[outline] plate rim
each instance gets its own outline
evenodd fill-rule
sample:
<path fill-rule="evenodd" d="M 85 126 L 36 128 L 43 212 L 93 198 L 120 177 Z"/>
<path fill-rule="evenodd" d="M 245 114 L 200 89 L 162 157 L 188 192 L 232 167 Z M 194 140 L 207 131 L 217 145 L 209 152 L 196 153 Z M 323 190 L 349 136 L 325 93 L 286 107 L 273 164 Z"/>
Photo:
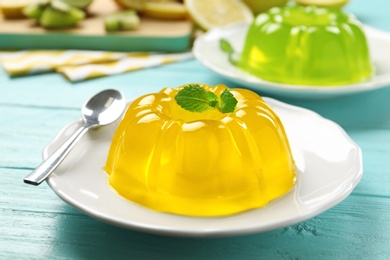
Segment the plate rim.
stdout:
<path fill-rule="evenodd" d="M 282 221 L 271 222 L 264 226 L 252 227 L 254 226 L 239 227 L 224 229 L 214 229 L 186 230 L 169 227 L 165 228 L 161 226 L 137 221 L 123 221 L 116 217 L 101 213 L 96 210 L 84 206 L 70 197 L 69 195 L 61 192 L 55 187 L 57 185 L 53 181 L 53 176 L 50 176 L 46 181 L 50 188 L 54 191 L 57 196 L 67 203 L 85 214 L 101 221 L 115 226 L 147 233 L 170 236 L 185 237 L 228 237 L 251 234 L 257 233 L 261 233 L 285 227 L 302 222 L 320 214 L 335 206 L 348 197 L 360 181 L 363 175 L 362 150 L 351 138 L 340 125 L 330 120 L 311 110 L 285 103 L 269 97 L 262 97 L 267 103 L 270 102 L 289 109 L 299 110 L 313 115 L 327 123 L 337 127 L 338 130 L 346 140 L 356 148 L 357 153 L 358 167 L 353 179 L 348 182 L 348 187 L 344 189 L 342 193 L 338 195 L 335 199 L 331 200 L 324 204 L 294 218 Z M 50 142 L 44 148 L 42 154 L 43 159 L 47 158 L 50 147 L 62 138 L 67 138 L 63 135 L 72 126 L 81 124 L 82 120 L 76 120 L 64 126 Z M 157 212 L 155 214 L 165 214 L 178 216 L 173 214 Z M 215 218 L 227 218 L 231 216 L 224 216 L 222 217 L 212 217 Z M 126 200 L 118 195 L 118 199 Z M 179 216 L 178 217 L 192 218 L 194 217 Z M 290 192 L 296 188 L 294 187 Z"/>

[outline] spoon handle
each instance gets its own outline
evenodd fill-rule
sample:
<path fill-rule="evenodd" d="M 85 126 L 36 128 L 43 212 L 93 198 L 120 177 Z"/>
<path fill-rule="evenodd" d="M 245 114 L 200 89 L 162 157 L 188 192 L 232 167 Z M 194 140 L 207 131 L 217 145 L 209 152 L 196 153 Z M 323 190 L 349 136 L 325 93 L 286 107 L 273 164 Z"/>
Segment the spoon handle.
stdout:
<path fill-rule="evenodd" d="M 24 180 L 25 183 L 34 185 L 38 185 L 43 182 L 64 159 L 68 154 L 77 142 L 90 127 L 85 125 L 83 125 L 63 144 L 51 155 L 44 161 L 32 172 L 25 177 Z"/>

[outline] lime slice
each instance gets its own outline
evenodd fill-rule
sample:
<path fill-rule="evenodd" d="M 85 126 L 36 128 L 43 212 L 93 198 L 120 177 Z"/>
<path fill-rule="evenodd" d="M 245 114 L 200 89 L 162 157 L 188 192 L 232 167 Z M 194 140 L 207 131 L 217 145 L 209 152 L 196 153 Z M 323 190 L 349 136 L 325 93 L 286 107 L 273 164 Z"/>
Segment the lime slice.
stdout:
<path fill-rule="evenodd" d="M 0 8 L 2 12 L 4 17 L 7 19 L 15 19 L 24 18 L 23 9 L 35 0 L 0 0 Z"/>
<path fill-rule="evenodd" d="M 330 7 L 339 8 L 347 4 L 349 0 L 295 0 L 296 3 L 302 5 L 312 5 L 322 7 Z"/>
<path fill-rule="evenodd" d="M 127 9 L 134 9 L 138 11 L 143 11 L 144 7 L 146 3 L 155 2 L 160 2 L 162 3 L 171 2 L 174 0 L 113 0 L 121 7 Z"/>
<path fill-rule="evenodd" d="M 234 23 L 241 22 L 252 22 L 254 17 L 252 12 L 248 6 L 244 4 L 241 0 L 185 0 L 184 2 L 188 12 L 193 20 L 198 26 L 204 30 L 208 30 L 214 28 Z"/>
<path fill-rule="evenodd" d="M 160 19 L 172 20 L 176 20 L 185 19 L 187 16 L 187 10 L 185 6 L 181 3 L 177 2 L 146 2 L 143 7 L 142 14 L 149 17 Z"/>
<path fill-rule="evenodd" d="M 143 0 L 114 0 L 119 6 L 126 9 L 130 9 L 141 10 L 143 6 Z"/>

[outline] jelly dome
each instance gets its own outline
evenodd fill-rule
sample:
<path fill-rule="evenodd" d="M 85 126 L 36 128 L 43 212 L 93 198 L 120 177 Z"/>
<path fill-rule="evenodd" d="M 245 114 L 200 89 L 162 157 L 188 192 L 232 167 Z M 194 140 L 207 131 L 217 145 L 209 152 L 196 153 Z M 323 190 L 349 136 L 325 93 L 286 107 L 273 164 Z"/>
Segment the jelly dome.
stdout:
<path fill-rule="evenodd" d="M 174 97 L 182 87 L 176 89 L 166 88 L 157 93 L 145 95 L 135 100 L 129 107 L 113 137 L 105 169 L 109 175 L 109 183 L 120 195 L 139 204 L 158 211 L 194 216 L 218 216 L 231 214 L 265 205 L 270 201 L 286 193 L 294 186 L 296 174 L 287 136 L 280 120 L 270 107 L 255 93 L 244 89 L 231 89 L 231 92 L 238 102 L 234 112 L 225 114 L 216 109 L 198 113 L 185 110 L 178 105 Z M 219 96 L 227 87 L 223 85 L 211 87 L 198 84 Z"/>
<path fill-rule="evenodd" d="M 352 15 L 343 13 L 340 9 L 330 9 L 311 6 L 287 6 L 280 8 L 273 8 L 266 13 L 260 14 L 249 27 L 238 67 L 265 80 L 282 83 L 293 84 L 325 86 L 349 84 L 359 82 L 368 78 L 372 75 L 373 70 L 366 38 L 359 21 Z"/>

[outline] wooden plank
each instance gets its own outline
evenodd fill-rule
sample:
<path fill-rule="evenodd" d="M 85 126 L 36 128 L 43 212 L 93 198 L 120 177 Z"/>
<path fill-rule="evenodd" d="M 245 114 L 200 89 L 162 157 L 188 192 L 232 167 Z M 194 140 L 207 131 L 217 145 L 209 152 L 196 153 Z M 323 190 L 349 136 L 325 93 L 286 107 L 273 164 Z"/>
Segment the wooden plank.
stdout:
<path fill-rule="evenodd" d="M 12 79 L 7 77 L 4 71 L 0 71 L 0 86 L 5 86 L 12 83 L 12 88 L 7 88 L 0 96 L 0 103 L 11 104 L 29 104 L 34 105 L 38 103 L 43 106 L 57 106 L 78 108 L 78 104 L 82 104 L 84 100 L 98 91 L 110 87 L 117 88 L 126 94 L 127 99 L 132 99 L 144 94 L 160 90 L 165 87 L 176 87 L 187 83 L 198 82 L 212 85 L 225 84 L 230 87 L 242 87 L 214 74 L 195 60 L 188 60 L 148 69 L 76 83 L 70 83 L 61 76 L 54 73 L 49 74 L 21 77 Z M 310 109 L 335 122 L 346 128 L 368 129 L 376 127 L 390 129 L 390 115 L 382 111 L 390 111 L 390 87 L 384 89 L 338 98 L 319 100 L 307 100 L 276 98 L 287 103 Z M 27 95 L 19 95 L 20 91 L 28 91 L 34 89 Z M 51 98 L 41 95 L 45 91 Z M 378 112 L 378 107 L 384 108 Z M 263 93 L 258 92 L 261 96 Z"/>
<path fill-rule="evenodd" d="M 46 184 L 36 187 L 23 184 L 22 179 L 40 161 L 42 149 L 64 125 L 78 118 L 80 106 L 85 99 L 104 88 L 114 87 L 124 91 L 128 99 L 169 86 L 173 87 L 192 82 L 212 84 L 224 83 L 231 87 L 239 87 L 212 73 L 195 61 L 187 61 L 150 69 L 73 84 L 54 73 L 39 76 L 10 79 L 0 70 L 0 124 L 0 177 L 0 250 L 0 259 L 105 259 L 114 258 L 155 259 L 346 259 L 389 259 L 390 229 L 390 174 L 389 151 L 390 125 L 388 113 L 390 106 L 390 88 L 335 99 L 310 101 L 286 99 L 282 101 L 309 108 L 340 124 L 355 141 L 363 148 L 364 174 L 362 181 L 348 198 L 337 206 L 318 216 L 302 223 L 270 232 L 239 237 L 216 239 L 188 239 L 157 236 L 118 228 L 98 221 L 79 212 L 60 200 Z M 346 8 L 357 12 L 358 18 L 381 29 L 389 29 L 388 0 L 376 0 L 371 4 L 382 8 L 368 8 L 365 0 L 355 0 Z"/>
<path fill-rule="evenodd" d="M 302 100 L 296 99 L 277 98 L 282 101 L 310 109 L 346 128 L 364 128 L 368 129 L 373 128 L 383 128 L 390 129 L 390 118 L 389 114 L 383 111 L 390 111 L 390 87 L 362 93 L 327 99 Z M 378 110 L 379 106 L 382 110 Z"/>
<path fill-rule="evenodd" d="M 362 150 L 363 154 L 363 178 L 355 190 L 355 192 L 361 195 L 376 196 L 386 196 L 390 198 L 390 154 L 389 148 L 390 140 L 390 129 L 370 129 L 374 126 L 369 129 L 364 128 L 347 130 L 351 137 L 358 143 Z"/>
<path fill-rule="evenodd" d="M 363 23 L 375 26 L 378 29 L 390 31 L 389 23 L 390 17 L 388 14 L 389 2 L 388 0 L 374 0 L 369 2 L 373 5 L 367 6 L 367 0 L 354 0 L 352 3 L 352 1 L 345 7 L 345 11 L 352 13 Z"/>
<path fill-rule="evenodd" d="M 97 83 L 81 87 L 68 87 L 60 82 L 60 78 L 53 76 L 42 77 L 49 82 L 41 85 L 28 84 L 29 80 L 26 77 L 22 79 L 25 84 L 14 84 L 12 89 L 6 89 L 0 96 L 0 111 L 1 115 L 0 120 L 1 125 L 0 133 L 3 137 L 0 149 L 0 167 L 20 167 L 33 168 L 40 163 L 42 150 L 65 125 L 79 119 L 81 106 L 87 98 L 100 88 L 105 88 L 105 84 Z M 390 128 L 388 124 L 386 112 L 373 114 L 376 110 L 373 103 L 373 107 L 367 106 L 354 106 L 352 110 L 356 108 L 357 112 L 355 118 L 352 114 L 340 112 L 343 116 L 339 117 L 340 122 L 348 121 L 353 123 L 353 117 L 362 123 L 357 126 L 349 126 L 345 129 L 352 139 L 360 145 L 363 151 L 363 160 L 364 170 L 363 179 L 356 189 L 357 193 L 373 196 L 381 195 L 390 196 L 390 187 L 385 183 L 390 183 L 390 166 L 388 146 L 390 139 Z M 163 85 L 155 85 L 139 80 L 149 74 L 156 74 L 161 80 L 159 84 L 169 83 L 169 78 L 179 86 L 179 81 L 189 78 L 182 76 L 173 77 L 180 67 L 184 72 L 186 67 L 177 64 L 171 67 L 160 68 L 149 73 L 143 71 L 134 77 L 141 83 L 137 86 L 132 86 L 132 75 L 124 76 L 128 80 L 118 81 L 118 88 L 126 92 L 127 96 L 137 96 L 145 92 L 158 91 Z M 335 105 L 328 109 L 333 111 L 333 115 L 338 114 L 336 109 L 345 106 L 344 99 L 338 99 L 338 102 L 330 101 Z M 197 70 L 194 66 L 195 77 L 202 73 L 201 69 Z M 16 98 L 17 93 L 29 93 L 25 95 Z M 382 95 L 378 95 L 378 103 L 382 102 Z M 373 113 L 363 112 L 366 108 Z M 382 106 L 388 105 L 384 100 Z M 311 105 L 316 109 L 314 101 Z M 20 155 L 15 158 L 15 154 Z M 34 91 L 30 91 L 33 87 Z"/>
<path fill-rule="evenodd" d="M 42 159 L 42 151 L 46 144 L 52 140 L 60 129 L 67 124 L 80 118 L 80 111 L 69 109 L 52 109 L 48 110 L 44 108 L 25 106 L 8 106 L 0 105 L 0 123 L 2 126 L 0 129 L 1 142 L 0 149 L 0 167 L 14 168 L 16 167 L 32 169 L 38 165 Z"/>
<path fill-rule="evenodd" d="M 88 259 L 130 256 L 136 259 L 165 258 L 175 259 L 180 258 L 193 259 L 206 258 L 217 259 L 222 257 L 232 259 L 299 259 L 303 256 L 310 259 L 386 259 L 390 254 L 390 225 L 390 198 L 381 197 L 351 196 L 337 206 L 314 218 L 299 224 L 266 233 L 219 239 L 187 239 L 152 235 L 119 228 L 95 220 L 77 211 L 57 198 L 46 184 L 36 187 L 23 184 L 20 180 L 29 172 L 26 170 L 0 169 L 3 180 L 0 184 L 0 220 L 1 224 L 0 241 L 0 257 L 22 259 L 63 258 L 84 258 Z M 12 193 L 6 190 L 9 186 L 13 187 Z"/>
<path fill-rule="evenodd" d="M 115 88 L 121 90 L 125 94 L 127 99 L 132 99 L 144 94 L 158 91 L 165 87 L 177 87 L 181 85 L 193 82 L 197 82 L 215 85 L 221 83 L 229 84 L 229 82 L 221 79 L 209 73 L 209 70 L 201 65 L 196 60 L 188 60 L 164 65 L 159 67 L 145 69 L 128 73 L 75 83 L 69 82 L 60 75 L 54 73 L 14 78 L 8 78 L 4 71 L 0 70 L 0 87 L 5 86 L 12 86 L 5 88 L 0 97 L 0 104 L 6 104 L 29 105 L 35 106 L 37 105 L 49 107 L 68 107 L 78 109 L 85 100 L 100 90 L 108 88 Z M 29 93 L 24 95 L 20 93 Z"/>

